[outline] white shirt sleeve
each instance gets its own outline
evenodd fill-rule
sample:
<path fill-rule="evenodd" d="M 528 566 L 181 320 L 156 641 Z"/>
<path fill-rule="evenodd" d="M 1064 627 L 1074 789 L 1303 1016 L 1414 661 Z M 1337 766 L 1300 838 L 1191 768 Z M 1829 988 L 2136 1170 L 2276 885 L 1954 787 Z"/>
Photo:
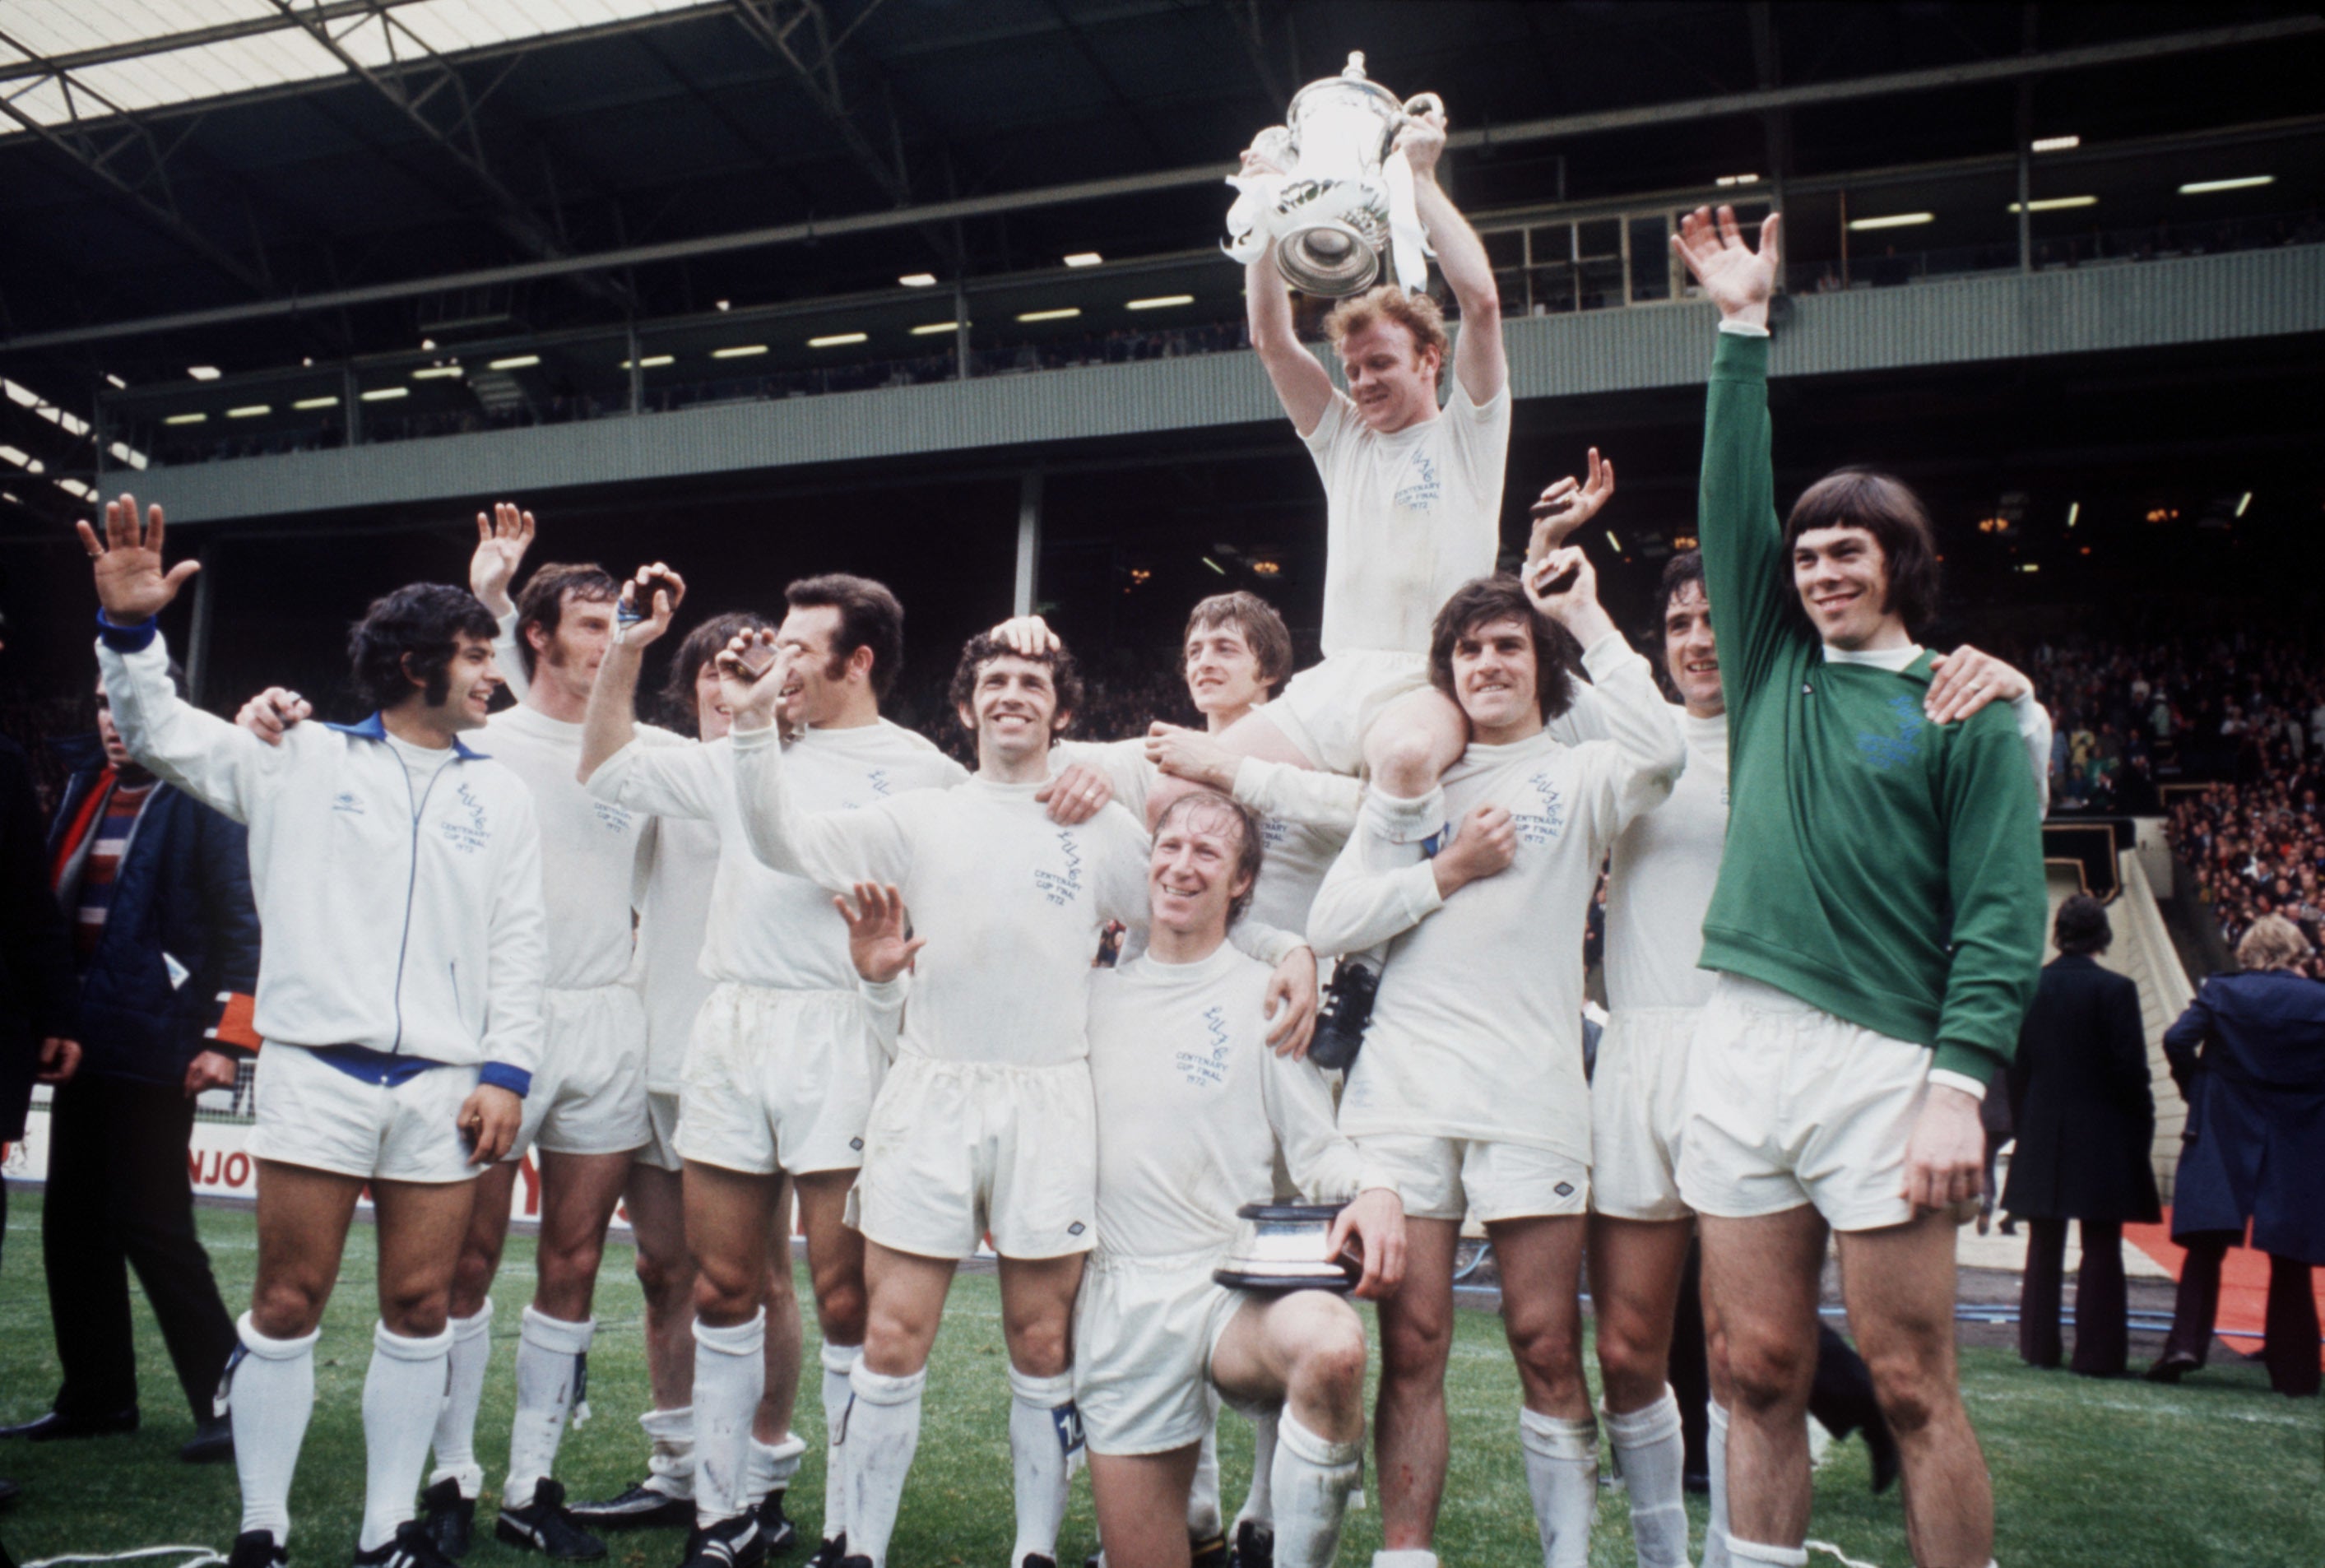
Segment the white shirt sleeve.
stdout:
<path fill-rule="evenodd" d="M 2050 806 L 2049 768 L 2053 740 L 2053 723 L 2047 710 L 2031 691 L 2013 700 L 2014 715 L 2037 785 L 2039 813 L 2046 816 Z"/>
<path fill-rule="evenodd" d="M 1065 767 L 1078 764 L 1090 767 L 1105 775 L 1112 790 L 1114 802 L 1120 804 L 1138 821 L 1144 822 L 1153 770 L 1145 758 L 1143 739 L 1133 738 L 1112 742 L 1061 741 L 1051 751 L 1051 776 Z"/>
<path fill-rule="evenodd" d="M 1632 820 L 1666 800 L 1687 759 L 1685 733 L 1654 684 L 1647 661 L 1630 648 L 1618 633 L 1608 633 L 1585 652 L 1582 662 L 1593 682 L 1594 719 L 1604 725 L 1618 760 L 1613 781 L 1613 820 L 1601 829 L 1609 839 L 1620 832 Z"/>
<path fill-rule="evenodd" d="M 1238 765 L 1232 790 L 1237 800 L 1266 817 L 1345 832 L 1353 830 L 1362 797 L 1363 782 L 1356 777 L 1246 756 Z"/>
<path fill-rule="evenodd" d="M 585 786 L 592 796 L 648 814 L 706 821 L 718 821 L 720 793 L 729 786 L 709 746 L 701 745 L 658 745 L 635 738 L 597 767 Z"/>
<path fill-rule="evenodd" d="M 875 1042 L 884 1060 L 891 1063 L 895 1060 L 902 1020 L 911 988 L 912 973 L 909 970 L 888 981 L 876 983 L 859 978 L 858 989 L 866 999 Z"/>
<path fill-rule="evenodd" d="M 1329 1088 L 1321 1072 L 1310 1062 L 1291 1060 L 1268 1050 L 1263 1058 L 1261 1084 L 1267 1118 L 1293 1182 L 1302 1195 L 1313 1201 L 1336 1202 L 1349 1199 L 1369 1187 L 1394 1189 L 1394 1179 L 1369 1172 L 1357 1146 L 1338 1130 Z"/>
<path fill-rule="evenodd" d="M 514 608 L 496 621 L 497 629 L 493 645 L 496 660 L 512 698 L 521 703 L 528 693 L 530 682 L 523 655 L 518 631 L 518 612 Z"/>
<path fill-rule="evenodd" d="M 247 824 L 272 775 L 283 770 L 306 739 L 295 728 L 279 747 L 271 747 L 253 734 L 184 701 L 177 694 L 168 674 L 168 654 L 163 638 L 157 632 L 144 649 L 119 653 L 100 639 L 96 650 L 114 721 L 129 753 L 150 772 L 238 822 Z"/>
<path fill-rule="evenodd" d="M 1370 950 L 1412 928 L 1443 905 L 1429 860 L 1384 873 L 1366 868 L 1362 828 L 1358 829 L 1329 871 L 1310 910 L 1307 931 L 1310 943 L 1320 956 L 1335 956 Z"/>
<path fill-rule="evenodd" d="M 895 802 L 885 802 L 856 811 L 809 813 L 800 811 L 785 788 L 783 759 L 775 728 L 736 730 L 731 735 L 738 804 L 747 840 L 755 857 L 771 868 L 805 878 L 832 891 L 845 891 L 862 880 L 901 884 L 909 875 L 913 859 L 911 838 L 894 812 Z"/>

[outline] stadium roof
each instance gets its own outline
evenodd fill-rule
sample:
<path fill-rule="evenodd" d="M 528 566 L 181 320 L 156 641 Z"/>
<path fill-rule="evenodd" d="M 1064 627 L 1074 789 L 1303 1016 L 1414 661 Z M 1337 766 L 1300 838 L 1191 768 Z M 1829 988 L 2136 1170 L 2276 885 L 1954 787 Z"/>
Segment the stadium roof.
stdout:
<path fill-rule="evenodd" d="M 2157 221 L 2153 198 L 2212 213 L 2303 211 L 2317 205 L 2325 141 L 2313 84 L 2325 71 L 2325 23 L 2310 5 L 2255 2 L 2138 5 L 1525 4 L 1497 0 L 0 0 L 0 370 L 48 407 L 88 417 L 100 391 L 185 385 L 191 366 L 251 376 L 418 353 L 425 344 L 537 339 L 867 300 L 904 312 L 903 280 L 1063 288 L 1062 258 L 1088 252 L 1149 271 L 1211 267 L 1229 161 L 1298 88 L 1364 49 L 1375 76 L 1400 92 L 1440 91 L 1454 118 L 1456 191 L 1471 211 L 1681 195 L 1748 171 L 1765 193 L 1876 176 L 1941 220 L 1911 235 L 1916 245 L 1988 244 L 2010 228 L 2004 191 L 1957 197 L 1897 172 L 2005 168 L 2022 137 L 2081 139 L 2051 167 L 2119 148 L 2070 193 L 2097 194 L 2110 223 Z M 2267 151 L 2273 188 L 2182 200 L 2175 183 L 2259 164 L 2240 152 L 2165 180 L 2173 137 Z M 69 467 L 68 428 L 17 398 L 0 405 L 0 441 Z M 952 316 L 939 286 L 925 321 Z"/>

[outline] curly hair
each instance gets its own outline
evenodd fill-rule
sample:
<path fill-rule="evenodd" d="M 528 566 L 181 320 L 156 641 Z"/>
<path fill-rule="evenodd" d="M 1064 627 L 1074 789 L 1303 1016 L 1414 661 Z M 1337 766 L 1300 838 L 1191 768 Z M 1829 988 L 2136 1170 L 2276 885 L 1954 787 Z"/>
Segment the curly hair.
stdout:
<path fill-rule="evenodd" d="M 348 645 L 353 682 L 362 700 L 376 710 L 394 707 L 417 687 L 428 706 L 441 706 L 449 695 L 449 668 L 463 636 L 491 643 L 498 630 L 494 616 L 468 591 L 440 584 L 415 582 L 373 601 L 363 618 L 351 626 Z"/>
<path fill-rule="evenodd" d="M 2311 944 L 2296 924 L 2280 915 L 2270 914 L 2258 917 L 2236 945 L 2235 955 L 2239 970 L 2246 972 L 2292 969 L 2311 953 Z"/>
<path fill-rule="evenodd" d="M 1939 601 L 1941 573 L 1932 525 L 1920 497 L 1902 481 L 1867 468 L 1846 466 L 1811 485 L 1796 501 L 1785 523 L 1784 542 L 1788 556 L 1802 534 L 1822 529 L 1856 527 L 1869 532 L 1882 551 L 1888 584 L 1884 611 L 1896 613 L 1917 637 L 1935 617 Z M 1796 592 L 1785 601 L 1799 626 L 1810 624 Z"/>
<path fill-rule="evenodd" d="M 690 738 L 700 738 L 696 685 L 700 672 L 735 636 L 746 631 L 774 629 L 774 624 L 754 611 L 735 611 L 718 616 L 693 629 L 679 645 L 658 698 L 664 726 Z"/>
<path fill-rule="evenodd" d="M 1433 348 L 1440 355 L 1440 366 L 1448 357 L 1450 341 L 1440 308 L 1430 295 L 1412 293 L 1396 284 L 1385 283 L 1341 301 L 1329 312 L 1324 323 L 1325 333 L 1337 349 L 1348 337 L 1388 321 L 1404 328 L 1412 337 L 1416 356 Z"/>
<path fill-rule="evenodd" d="M 1083 702 L 1083 688 L 1074 659 L 1062 645 L 1053 652 L 1022 655 L 987 631 L 972 636 L 964 644 L 949 687 L 948 700 L 956 714 L 973 708 L 976 687 L 984 666 L 1001 657 L 1019 658 L 1048 668 L 1058 705 L 1052 719 L 1052 742 Z M 974 729 L 973 721 L 964 726 Z"/>
<path fill-rule="evenodd" d="M 1232 898 L 1227 912 L 1227 924 L 1230 928 L 1246 914 L 1255 893 L 1257 877 L 1264 863 L 1265 849 L 1263 823 L 1257 813 L 1233 796 L 1203 787 L 1180 794 L 1165 806 L 1155 824 L 1153 838 L 1156 841 L 1174 820 L 1199 809 L 1231 817 L 1237 826 L 1237 856 L 1231 877 L 1245 883 L 1242 892 Z"/>
<path fill-rule="evenodd" d="M 1681 595 L 1690 583 L 1708 597 L 1708 585 L 1700 550 L 1692 549 L 1676 553 L 1666 562 L 1658 584 L 1655 619 L 1655 625 L 1659 635 L 1669 616 L 1672 602 Z"/>
<path fill-rule="evenodd" d="M 1564 627 L 1535 607 L 1514 575 L 1497 574 L 1471 580 L 1454 591 L 1438 613 L 1432 630 L 1428 666 L 1432 685 L 1459 704 L 1452 668 L 1453 653 L 1459 639 L 1479 626 L 1504 618 L 1515 618 L 1531 629 L 1536 664 L 1536 700 L 1544 722 L 1565 714 L 1573 699 L 1573 669 L 1579 661 L 1579 649 Z"/>

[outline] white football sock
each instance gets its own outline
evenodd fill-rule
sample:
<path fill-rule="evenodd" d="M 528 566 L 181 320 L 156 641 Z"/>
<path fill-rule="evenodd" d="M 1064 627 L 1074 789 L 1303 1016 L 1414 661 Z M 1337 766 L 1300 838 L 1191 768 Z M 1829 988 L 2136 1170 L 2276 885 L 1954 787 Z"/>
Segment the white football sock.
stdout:
<path fill-rule="evenodd" d="M 1731 1562 L 1737 1564 L 1760 1564 L 1766 1568 L 1807 1568 L 1810 1559 L 1805 1547 L 1790 1547 L 1749 1542 L 1731 1536 L 1727 1538 Z"/>
<path fill-rule="evenodd" d="M 638 1419 L 652 1441 L 646 1487 L 668 1497 L 690 1500 L 694 1495 L 694 1461 L 693 1409 L 690 1406 L 672 1410 L 649 1410 Z"/>
<path fill-rule="evenodd" d="M 849 1376 L 853 1396 L 848 1419 L 846 1474 L 849 1490 L 846 1505 L 849 1534 L 848 1554 L 867 1558 L 874 1568 L 883 1568 L 919 1437 L 925 1370 L 897 1378 L 876 1373 L 860 1359 Z"/>
<path fill-rule="evenodd" d="M 807 1444 L 797 1434 L 787 1432 L 782 1443 L 768 1444 L 752 1436 L 746 1458 L 745 1497 L 746 1504 L 755 1509 L 770 1493 L 787 1491 L 800 1467 Z"/>
<path fill-rule="evenodd" d="M 494 1313 L 493 1303 L 487 1298 L 476 1314 L 449 1321 L 455 1340 L 450 1352 L 446 1390 L 435 1423 L 432 1443 L 436 1464 L 429 1478 L 431 1485 L 449 1478 L 457 1480 L 461 1497 L 473 1500 L 481 1494 L 483 1473 L 474 1456 L 474 1434 L 491 1352 L 489 1331 Z"/>
<path fill-rule="evenodd" d="M 1274 1559 L 1280 1568 L 1326 1568 L 1335 1558 L 1348 1500 L 1361 1472 L 1362 1440 L 1335 1443 L 1306 1429 L 1286 1408 L 1276 1421 L 1278 1440 L 1271 1466 L 1273 1489 L 1278 1498 Z"/>
<path fill-rule="evenodd" d="M 1522 1449 L 1547 1568 L 1588 1568 L 1590 1531 L 1595 1521 L 1598 1475 L 1596 1423 L 1590 1419 L 1567 1420 L 1521 1408 L 1520 1415 Z"/>
<path fill-rule="evenodd" d="M 1729 1568 L 1727 1457 L 1729 1415 L 1728 1409 L 1715 1399 L 1708 1402 L 1707 1439 L 1707 1464 L 1709 1486 L 1709 1505 L 1701 1568 Z"/>
<path fill-rule="evenodd" d="M 696 1452 L 694 1489 L 698 1524 L 706 1526 L 739 1517 L 749 1505 L 745 1492 L 752 1424 L 764 1391 L 764 1309 L 743 1323 L 720 1329 L 697 1318 L 692 1330 L 696 1343 L 693 1404 Z"/>
<path fill-rule="evenodd" d="M 367 1551 L 389 1542 L 398 1526 L 413 1517 L 416 1493 L 428 1452 L 431 1426 L 445 1392 L 448 1358 L 456 1336 L 449 1325 L 433 1336 L 414 1338 L 394 1334 L 383 1322 L 375 1325 L 375 1347 L 361 1401 L 366 1455 L 366 1493 L 357 1547 Z"/>
<path fill-rule="evenodd" d="M 822 1539 L 829 1542 L 844 1536 L 848 1530 L 845 1438 L 852 1394 L 849 1378 L 862 1353 L 861 1346 L 840 1346 L 826 1341 L 821 1348 L 822 1376 L 821 1389 L 827 1432 L 827 1466 Z"/>
<path fill-rule="evenodd" d="M 1635 1413 L 1617 1414 L 1601 1408 L 1605 1427 L 1626 1483 L 1639 1568 L 1689 1568 L 1689 1526 L 1683 1498 L 1684 1449 L 1680 1408 L 1674 1393 L 1667 1385 L 1657 1400 Z"/>
<path fill-rule="evenodd" d="M 1439 1559 L 1432 1550 L 1425 1548 L 1379 1549 L 1373 1554 L 1372 1568 L 1439 1568 Z"/>
<path fill-rule="evenodd" d="M 1014 1471 L 1016 1536 L 1010 1563 L 1015 1568 L 1031 1554 L 1053 1558 L 1070 1493 L 1072 1453 L 1079 1444 L 1079 1415 L 1072 1406 L 1073 1380 L 1070 1371 L 1046 1378 L 1024 1373 L 1012 1366 L 1008 1374 L 1011 1390 L 1010 1443 Z"/>
<path fill-rule="evenodd" d="M 1254 1453 L 1251 1486 L 1235 1521 L 1237 1526 L 1249 1522 L 1272 1530 L 1274 1517 L 1271 1487 L 1273 1466 L 1277 1445 L 1279 1414 L 1274 1410 L 1250 1415 L 1253 1430 Z"/>
<path fill-rule="evenodd" d="M 247 1313 L 236 1323 L 242 1352 L 232 1362 L 225 1385 L 243 1506 L 240 1531 L 267 1530 L 279 1545 L 288 1541 L 288 1501 L 292 1477 L 314 1401 L 314 1350 L 320 1330 L 294 1339 L 274 1340 L 259 1333 Z"/>
<path fill-rule="evenodd" d="M 1197 1467 L 1192 1480 L 1187 1512 L 1187 1529 L 1190 1540 L 1209 1540 L 1222 1534 L 1222 1516 L 1218 1448 L 1218 1421 L 1217 1417 L 1200 1439 Z"/>
<path fill-rule="evenodd" d="M 594 1318 L 575 1322 L 556 1319 L 528 1304 L 524 1309 L 516 1359 L 516 1406 L 513 1424 L 508 1473 L 501 1494 L 504 1508 L 523 1508 L 532 1505 L 538 1481 L 551 1474 L 569 1412 L 586 1385 L 587 1353 L 594 1334 Z"/>

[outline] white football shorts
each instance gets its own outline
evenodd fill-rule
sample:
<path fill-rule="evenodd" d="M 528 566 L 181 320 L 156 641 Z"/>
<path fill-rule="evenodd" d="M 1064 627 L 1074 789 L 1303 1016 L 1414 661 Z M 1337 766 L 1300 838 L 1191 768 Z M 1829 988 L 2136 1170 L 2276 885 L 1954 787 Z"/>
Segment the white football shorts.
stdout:
<path fill-rule="evenodd" d="M 1926 1096 L 1931 1051 L 1850 1024 L 1762 982 L 1722 973 L 1706 1007 L 1689 1059 L 1688 1113 L 1677 1173 L 1685 1202 L 1700 1213 L 1727 1218 L 1753 1218 L 1812 1204 L 1838 1231 L 1865 1230 L 1904 1223 L 1914 1214 L 1903 1192 L 1906 1144 Z"/>
<path fill-rule="evenodd" d="M 868 1007 L 860 991 L 789 990 L 721 982 L 697 1012 L 683 1072 L 682 1120 L 677 1148 L 685 1159 L 747 1174 L 804 1174 L 855 1168 L 863 1164 L 878 1058 Z"/>
<path fill-rule="evenodd" d="M 1452 1138 L 1420 1134 L 1364 1134 L 1354 1137 L 1368 1168 L 1392 1176 L 1408 1218 L 1460 1221 L 1472 1211 L 1480 1222 L 1584 1214 L 1590 1202 L 1590 1172 L 1587 1164 L 1552 1151 L 1507 1142 Z"/>
<path fill-rule="evenodd" d="M 1075 1396 L 1089 1452 L 1113 1456 L 1166 1452 L 1198 1443 L 1211 1430 L 1220 1402 L 1210 1375 L 1212 1355 L 1227 1326 L 1252 1294 L 1217 1285 L 1211 1274 L 1223 1254 L 1209 1252 L 1161 1258 L 1093 1253 L 1074 1305 Z"/>
<path fill-rule="evenodd" d="M 893 1065 L 871 1110 L 863 1165 L 853 1196 L 852 1217 L 866 1238 L 891 1249 L 936 1258 L 967 1258 L 988 1233 L 996 1252 L 1006 1257 L 1037 1259 L 1088 1251 L 1093 1243 L 1097 1162 L 1094 1098 L 1087 1062 L 1033 1067 L 903 1056 Z"/>
<path fill-rule="evenodd" d="M 580 989 L 545 989 L 542 1060 L 526 1096 L 523 1123 L 507 1158 L 515 1161 L 533 1147 L 562 1155 L 625 1154 L 646 1145 L 650 1137 L 645 1083 L 646 1020 L 642 999 L 635 987 L 618 983 Z"/>
<path fill-rule="evenodd" d="M 672 1173 L 681 1170 L 683 1162 L 676 1143 L 681 1118 L 681 1098 L 678 1094 L 649 1090 L 647 1098 L 648 1140 L 635 1155 L 636 1162 Z"/>
<path fill-rule="evenodd" d="M 1363 744 L 1366 729 L 1384 710 L 1405 694 L 1430 686 L 1426 654 L 1396 651 L 1343 650 L 1293 675 L 1282 694 L 1261 710 L 1316 768 L 1353 776 L 1364 762 Z"/>
<path fill-rule="evenodd" d="M 1687 1113 L 1688 1056 L 1701 1013 L 1699 1007 L 1632 1008 L 1612 1016 L 1602 1035 L 1590 1094 L 1592 1126 L 1592 1210 L 1609 1217 L 1646 1221 L 1686 1220 L 1692 1213 L 1680 1195 L 1675 1171 Z"/>
<path fill-rule="evenodd" d="M 427 1069 L 391 1088 L 342 1071 L 300 1046 L 271 1044 L 260 1051 L 255 1082 L 256 1118 L 247 1149 L 252 1157 L 374 1180 L 445 1183 L 474 1179 L 484 1167 L 469 1163 L 470 1147 L 462 1141 L 458 1124 L 459 1109 L 479 1082 L 477 1067 L 442 1065 Z"/>

